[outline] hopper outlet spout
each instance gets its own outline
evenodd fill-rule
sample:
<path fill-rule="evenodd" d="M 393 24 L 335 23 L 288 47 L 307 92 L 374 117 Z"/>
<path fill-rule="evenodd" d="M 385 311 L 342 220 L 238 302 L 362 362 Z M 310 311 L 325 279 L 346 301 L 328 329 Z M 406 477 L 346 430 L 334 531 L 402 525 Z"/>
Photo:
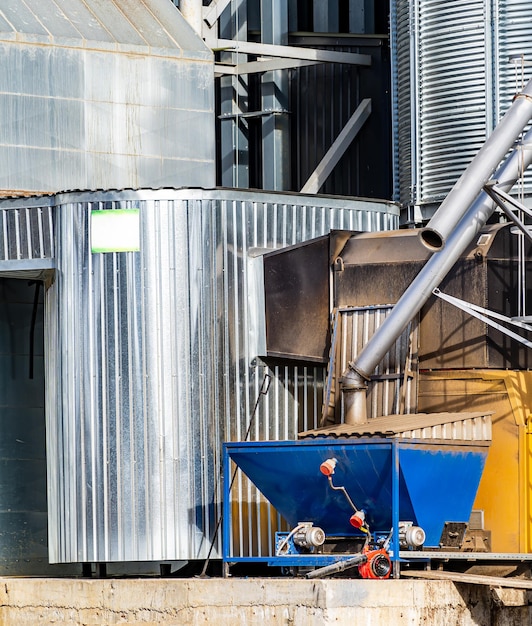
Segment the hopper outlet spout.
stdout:
<path fill-rule="evenodd" d="M 340 382 L 344 412 L 344 422 L 351 425 L 367 423 L 367 410 L 366 405 L 367 385 L 367 381 L 354 367 L 353 363 L 350 362 L 347 369 L 343 373 Z"/>

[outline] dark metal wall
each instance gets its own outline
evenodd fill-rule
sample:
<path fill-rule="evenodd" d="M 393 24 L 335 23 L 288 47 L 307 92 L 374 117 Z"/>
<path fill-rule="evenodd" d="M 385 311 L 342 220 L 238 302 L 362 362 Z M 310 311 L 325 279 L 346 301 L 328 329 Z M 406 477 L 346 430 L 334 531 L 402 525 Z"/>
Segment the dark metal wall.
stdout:
<path fill-rule="evenodd" d="M 370 55 L 372 59 L 371 67 L 326 63 L 287 70 L 289 78 L 288 97 L 288 109 L 289 157 L 286 161 L 290 170 L 286 178 L 290 182 L 286 190 L 299 192 L 364 98 L 370 98 L 372 110 L 368 119 L 318 193 L 386 199 L 392 196 L 392 146 L 389 46 L 388 38 L 380 35 L 292 34 L 289 38 L 290 45 Z M 244 147 L 239 151 L 238 168 L 245 170 L 246 184 L 242 186 L 258 189 L 268 188 L 264 181 L 263 144 L 264 135 L 261 95 L 261 74 L 238 77 L 245 96 L 239 95 L 239 104 L 254 113 L 238 120 L 238 135 Z M 224 185 L 224 172 L 228 167 L 224 159 L 228 142 L 233 146 L 235 129 L 230 133 L 227 128 L 236 118 L 226 116 L 223 101 L 237 97 L 225 78 L 220 81 L 217 90 L 217 185 Z"/>
<path fill-rule="evenodd" d="M 379 36 L 306 35 L 291 35 L 290 43 L 297 46 L 323 48 L 329 50 L 366 54 L 371 56 L 372 64 L 370 68 L 333 64 L 323 64 L 295 69 L 290 71 L 290 111 L 292 179 L 292 190 L 297 191 L 302 187 L 363 99 L 372 98 L 372 112 L 359 133 L 320 191 L 329 194 L 390 199 L 392 192 L 391 165 L 391 113 L 389 55 L 388 38 Z"/>
<path fill-rule="evenodd" d="M 33 346 L 35 352 L 30 356 L 30 336 L 35 286 L 29 286 L 27 281 L 0 279 L 0 298 L 3 314 L 0 319 L 0 361 L 1 365 L 0 392 L 0 571 L 8 573 L 24 573 L 24 566 L 32 562 L 47 562 L 46 464 L 45 451 L 43 330 L 42 292 L 38 304 Z"/>
<path fill-rule="evenodd" d="M 431 255 L 420 241 L 415 230 L 405 229 L 383 233 L 353 234 L 336 254 L 329 251 L 333 273 L 333 304 L 334 308 L 392 305 L 396 303 Z M 532 310 L 532 290 L 526 288 L 532 281 L 532 247 L 527 243 L 523 262 L 519 260 L 519 235 L 511 225 L 496 224 L 485 227 L 477 240 L 472 243 L 442 282 L 440 288 L 444 293 L 511 318 L 522 315 L 519 306 L 519 293 L 524 290 L 525 311 Z M 532 366 L 529 349 L 461 309 L 432 296 L 421 310 L 419 360 L 421 369 L 477 368 L 528 369 Z M 319 312 L 325 309 L 329 289 L 322 289 L 320 298 L 317 284 L 312 285 L 313 310 L 311 316 L 305 312 L 305 300 L 294 284 L 279 297 L 280 291 L 266 288 L 266 302 L 267 318 L 277 318 L 278 324 L 267 328 L 267 350 L 272 346 L 280 353 L 282 343 L 291 347 L 292 358 L 317 358 L 319 351 L 305 352 L 305 347 L 317 345 L 322 356 L 329 352 L 329 336 L 324 329 L 325 321 L 319 318 Z M 297 284 L 302 292 L 310 282 L 324 274 L 307 261 L 299 246 L 299 260 L 295 250 L 277 253 L 275 270 L 280 276 L 284 262 L 290 274 L 298 277 Z M 317 245 L 320 239 L 305 243 L 307 249 Z M 325 253 L 316 257 L 316 263 L 324 263 Z M 520 274 L 520 266 L 526 267 L 526 276 Z M 297 331 L 290 334 L 289 329 L 295 327 Z"/>
<path fill-rule="evenodd" d="M 0 278 L 0 304 L 2 312 L 0 319 L 0 567 L 0 574 L 19 575 L 56 575 L 77 573 L 72 566 L 50 566 L 48 562 L 46 456 L 45 439 L 43 316 L 43 287 L 27 280 Z"/>

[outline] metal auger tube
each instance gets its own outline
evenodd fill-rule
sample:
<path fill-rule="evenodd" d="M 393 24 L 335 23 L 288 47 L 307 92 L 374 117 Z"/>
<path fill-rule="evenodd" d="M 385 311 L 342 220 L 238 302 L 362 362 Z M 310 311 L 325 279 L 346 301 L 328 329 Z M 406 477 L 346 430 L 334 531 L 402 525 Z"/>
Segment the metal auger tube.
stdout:
<path fill-rule="evenodd" d="M 433 251 L 438 251 L 447 245 L 447 240 L 474 200 L 519 136 L 532 117 L 532 78 L 526 85 L 521 93 L 517 94 L 512 104 L 504 116 L 448 194 L 425 228 L 420 229 L 421 240 L 426 247 Z"/>
<path fill-rule="evenodd" d="M 420 310 L 432 294 L 432 290 L 439 285 L 485 224 L 495 209 L 495 204 L 486 193 L 482 192 L 449 236 L 445 248 L 433 254 L 407 289 L 394 307 L 392 311 L 348 368 L 357 372 L 362 379 L 368 379 L 409 322 Z M 532 128 L 524 136 L 521 149 L 514 150 L 499 169 L 491 180 L 498 180 L 498 187 L 507 192 L 511 189 L 523 170 L 527 168 L 532 161 Z"/>
<path fill-rule="evenodd" d="M 305 578 L 310 579 L 320 578 L 343 571 L 347 569 L 361 565 L 367 561 L 367 558 L 365 554 L 360 554 L 350 559 L 342 561 L 339 561 L 330 565 L 325 566 L 307 573 Z"/>

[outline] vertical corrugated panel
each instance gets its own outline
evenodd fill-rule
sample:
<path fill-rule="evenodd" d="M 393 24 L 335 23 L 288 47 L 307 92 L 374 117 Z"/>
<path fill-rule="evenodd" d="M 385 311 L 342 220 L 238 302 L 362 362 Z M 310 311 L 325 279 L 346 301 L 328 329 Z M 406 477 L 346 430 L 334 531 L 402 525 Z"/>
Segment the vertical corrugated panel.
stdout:
<path fill-rule="evenodd" d="M 367 403 L 367 413 L 369 419 L 381 416 L 415 412 L 417 405 L 417 365 L 418 327 L 417 323 L 410 323 L 388 352 L 377 368 L 368 386 Z M 335 374 L 335 392 L 332 396 L 335 400 L 334 406 L 330 406 L 329 413 L 334 415 L 334 423 L 342 423 L 341 394 L 337 384 L 349 363 L 354 359 L 392 310 L 392 305 L 367 307 L 352 307 L 338 310 L 338 327 L 336 357 L 334 366 Z"/>
<path fill-rule="evenodd" d="M 532 20 L 532 4 L 526 0 L 498 0 L 498 9 L 494 23 L 495 51 L 494 65 L 496 69 L 497 92 L 494 107 L 494 117 L 495 123 L 502 117 L 510 105 L 516 93 L 520 92 L 524 84 L 531 78 L 532 48 L 531 28 Z M 524 177 L 524 188 L 516 187 L 514 191 L 518 193 L 523 192 L 529 194 L 532 189 L 532 172 L 529 168 Z"/>
<path fill-rule="evenodd" d="M 247 201 L 238 193 L 217 194 L 217 198 L 202 200 L 203 237 L 200 244 L 204 254 L 210 255 L 209 270 L 210 282 L 204 280 L 201 300 L 210 312 L 206 319 L 217 320 L 213 337 L 215 358 L 212 364 L 215 394 L 216 431 L 226 440 L 244 440 L 249 429 L 249 440 L 270 440 L 295 439 L 298 432 L 318 426 L 321 418 L 325 377 L 325 368 L 290 365 L 267 366 L 253 353 L 249 342 L 247 264 L 249 250 L 255 248 L 275 249 L 294 244 L 325 234 L 331 229 L 367 230 L 385 230 L 397 224 L 397 217 L 389 214 L 372 212 L 369 204 L 357 208 L 343 201 L 289 196 L 269 196 L 265 194 L 247 194 Z M 235 524 L 232 549 L 234 555 L 270 554 L 275 530 L 281 527 L 276 513 L 247 479 L 239 473 L 232 492 Z M 262 395 L 253 414 L 265 376 L 272 377 L 267 395 Z M 215 448 L 215 455 L 220 453 L 220 440 Z M 193 210 L 197 221 L 201 212 Z"/>
<path fill-rule="evenodd" d="M 188 268 L 187 210 L 176 208 L 171 200 L 142 201 L 134 204 L 141 207 L 142 241 L 140 253 L 90 254 L 89 239 L 90 211 L 129 207 L 132 203 L 107 201 L 67 203 L 57 207 L 56 221 L 58 225 L 57 276 L 47 295 L 47 320 L 50 394 L 48 407 L 51 483 L 57 488 L 50 499 L 51 561 L 119 561 L 176 559 L 178 555 L 197 556 L 203 535 L 202 510 L 190 505 L 201 500 L 195 464 L 203 462 L 199 448 L 199 421 L 190 417 L 198 415 L 203 378 L 190 368 L 197 359 L 197 327 L 189 326 L 194 312 Z"/>
<path fill-rule="evenodd" d="M 412 123 L 412 105 L 411 90 L 416 89 L 417 81 L 411 81 L 411 55 L 413 51 L 411 47 L 411 38 L 414 10 L 415 5 L 409 0 L 392 0 L 390 28 L 392 55 L 392 110 L 394 134 L 393 149 L 393 163 L 394 199 L 404 204 L 411 204 L 414 200 L 416 183 L 415 176 L 416 171 L 415 154 L 415 137 L 412 133 L 415 128 Z"/>
<path fill-rule="evenodd" d="M 487 0 L 448 0 L 443 3 L 439 0 L 426 0 L 419 4 L 418 47 L 419 51 L 418 86 L 419 169 L 419 184 L 418 197 L 421 202 L 439 201 L 444 197 L 478 151 L 487 137 L 486 110 L 487 55 L 486 46 L 487 39 L 485 5 Z"/>
<path fill-rule="evenodd" d="M 49 206 L 24 206 L 24 200 L 21 206 L 0 210 L 0 227 L 1 231 L 0 242 L 0 261 L 40 259 L 52 259 L 54 254 L 53 243 L 52 208 Z"/>
<path fill-rule="evenodd" d="M 250 346 L 247 298 L 247 259 L 250 248 L 278 248 L 324 234 L 330 229 L 377 230 L 397 227 L 397 208 L 390 205 L 254 193 L 161 190 L 157 192 L 92 193 L 60 198 L 56 212 L 58 250 L 56 280 L 47 293 L 47 389 L 50 537 L 50 552 L 52 561 L 114 561 L 195 559 L 207 556 L 219 512 L 221 442 L 244 439 L 249 428 L 251 439 L 293 439 L 298 431 L 316 426 L 321 412 L 324 371 L 319 367 L 268 366 L 257 359 Z M 109 210 L 139 206 L 141 215 L 141 253 L 90 254 L 88 233 L 90 210 Z M 277 518 L 249 482 L 238 479 L 234 486 L 238 543 L 234 553 L 246 554 L 268 549 Z M 266 374 L 273 380 L 251 423 L 257 397 Z"/>

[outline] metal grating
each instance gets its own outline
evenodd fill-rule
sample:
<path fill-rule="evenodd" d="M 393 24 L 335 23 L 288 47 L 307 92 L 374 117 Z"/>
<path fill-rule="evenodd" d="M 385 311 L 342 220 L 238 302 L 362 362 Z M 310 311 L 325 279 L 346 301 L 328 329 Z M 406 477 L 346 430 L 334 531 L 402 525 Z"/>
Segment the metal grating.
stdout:
<path fill-rule="evenodd" d="M 51 206 L 28 206 L 0 209 L 0 261 L 16 261 L 38 259 L 52 259 L 54 255 L 52 212 Z"/>
<path fill-rule="evenodd" d="M 414 21 L 415 4 L 407 0 L 391 0 L 391 12 L 390 31 L 392 55 L 391 59 L 392 81 L 393 158 L 393 196 L 395 200 L 407 205 L 412 203 L 416 192 L 417 181 L 416 154 L 416 138 L 414 134 L 415 128 L 412 118 L 412 109 L 415 98 L 413 90 L 417 88 L 417 81 L 411 79 L 411 56 L 413 52 L 410 45 L 411 25 Z"/>

